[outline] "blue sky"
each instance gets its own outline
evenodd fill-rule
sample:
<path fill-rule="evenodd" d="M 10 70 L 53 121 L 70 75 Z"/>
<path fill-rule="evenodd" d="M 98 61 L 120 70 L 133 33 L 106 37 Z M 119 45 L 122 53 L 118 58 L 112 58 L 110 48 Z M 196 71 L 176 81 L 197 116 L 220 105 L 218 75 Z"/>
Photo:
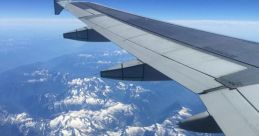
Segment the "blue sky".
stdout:
<path fill-rule="evenodd" d="M 89 0 L 91 1 L 114 7 L 143 15 L 161 19 L 190 19 L 221 20 L 259 20 L 259 0 Z M 1 1 L 0 8 L 0 18 L 38 18 L 53 17 L 53 0 L 10 0 L 5 0 Z M 63 14 L 63 17 L 69 17 L 68 14 Z"/>
<path fill-rule="evenodd" d="M 259 35 L 259 0 L 89 0 L 89 1 L 98 3 L 126 11 L 153 18 L 167 21 L 190 27 L 221 34 L 235 37 L 259 42 L 258 34 Z M 33 30 L 37 30 L 41 29 L 47 32 L 52 27 L 56 29 L 59 28 L 64 31 L 69 27 L 74 28 L 85 26 L 79 20 L 75 18 L 67 12 L 62 12 L 61 16 L 55 16 L 53 12 L 53 0 L 16 0 L 8 1 L 6 0 L 1 2 L 0 7 L 0 28 L 12 28 L 16 29 L 21 28 L 26 29 L 29 27 L 34 26 Z M 10 26 L 12 27 L 5 27 Z"/>

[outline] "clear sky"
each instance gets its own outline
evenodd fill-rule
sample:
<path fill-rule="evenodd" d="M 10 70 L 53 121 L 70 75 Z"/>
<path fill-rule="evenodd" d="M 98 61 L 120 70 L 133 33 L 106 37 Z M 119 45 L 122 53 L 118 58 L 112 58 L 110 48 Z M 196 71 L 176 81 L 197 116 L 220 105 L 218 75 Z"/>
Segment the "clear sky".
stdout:
<path fill-rule="evenodd" d="M 90 1 L 99 3 L 121 9 L 136 13 L 147 16 L 150 16 L 155 18 L 170 19 L 189 19 L 218 20 L 259 20 L 259 0 L 88 0 Z M 53 0 L 2 0 L 0 6 L 0 18 L 34 18 L 53 17 Z M 63 17 L 68 17 L 66 13 Z"/>

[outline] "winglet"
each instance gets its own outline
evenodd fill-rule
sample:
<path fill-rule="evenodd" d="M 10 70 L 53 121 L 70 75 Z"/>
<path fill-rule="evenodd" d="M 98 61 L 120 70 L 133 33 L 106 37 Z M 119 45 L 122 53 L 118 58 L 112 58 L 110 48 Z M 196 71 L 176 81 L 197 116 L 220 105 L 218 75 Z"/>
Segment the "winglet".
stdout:
<path fill-rule="evenodd" d="M 62 7 L 58 2 L 61 0 L 54 0 L 54 5 L 55 15 L 58 15 L 63 11 L 64 7 Z"/>

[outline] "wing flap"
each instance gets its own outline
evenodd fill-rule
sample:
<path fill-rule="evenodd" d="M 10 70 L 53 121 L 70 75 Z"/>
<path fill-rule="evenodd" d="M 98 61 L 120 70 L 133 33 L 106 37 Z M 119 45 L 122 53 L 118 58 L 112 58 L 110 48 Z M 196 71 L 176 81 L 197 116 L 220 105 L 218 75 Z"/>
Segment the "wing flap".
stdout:
<path fill-rule="evenodd" d="M 207 108 L 209 113 L 211 114 L 225 134 L 225 135 L 230 136 L 243 136 L 247 135 L 252 136 L 258 136 L 259 132 L 259 115 L 258 113 L 242 95 L 236 90 L 222 89 L 224 90 L 221 90 L 204 95 L 200 96 L 202 100 Z"/>
<path fill-rule="evenodd" d="M 258 113 L 259 111 L 259 84 L 255 84 L 257 85 L 253 85 L 242 87 L 238 89 L 240 92 L 250 103 L 257 111 Z"/>

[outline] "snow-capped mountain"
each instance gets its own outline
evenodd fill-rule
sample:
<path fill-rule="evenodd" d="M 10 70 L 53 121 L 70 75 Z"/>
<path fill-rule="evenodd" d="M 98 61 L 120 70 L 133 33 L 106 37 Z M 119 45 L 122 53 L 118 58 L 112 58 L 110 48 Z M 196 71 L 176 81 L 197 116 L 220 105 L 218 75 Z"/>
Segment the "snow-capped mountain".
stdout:
<path fill-rule="evenodd" d="M 196 103 L 196 107 L 201 106 L 198 100 L 193 99 L 195 96 L 189 93 L 173 82 L 148 82 L 144 83 L 136 82 L 126 82 L 102 79 L 96 74 L 101 70 L 111 67 L 112 65 L 131 58 L 125 51 L 118 50 L 114 51 L 107 50 L 100 53 L 100 51 L 91 53 L 85 52 L 63 56 L 47 62 L 37 63 L 31 65 L 23 66 L 1 74 L 0 79 L 0 131 L 5 135 L 43 135 L 52 136 L 56 135 L 61 136 L 122 136 L 172 136 L 195 135 L 205 135 L 185 131 L 178 128 L 177 124 L 178 122 L 191 116 L 192 114 L 200 111 L 200 108 L 196 111 L 190 110 L 191 103 Z"/>

